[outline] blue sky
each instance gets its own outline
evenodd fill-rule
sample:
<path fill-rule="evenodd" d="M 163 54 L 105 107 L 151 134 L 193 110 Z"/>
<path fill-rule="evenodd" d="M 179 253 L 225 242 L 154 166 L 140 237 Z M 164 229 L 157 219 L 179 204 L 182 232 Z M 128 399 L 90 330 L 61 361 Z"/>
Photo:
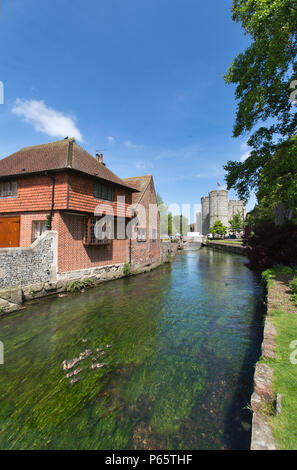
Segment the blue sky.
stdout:
<path fill-rule="evenodd" d="M 232 22 L 230 9 L 232 0 L 214 0 L 210 2 L 197 0 L 3 0 L 0 19 L 0 33 L 1 55 L 0 79 L 4 84 L 4 104 L 0 106 L 0 159 L 24 146 L 38 144 L 72 136 L 93 155 L 97 149 L 102 151 L 107 166 L 121 177 L 153 173 L 156 187 L 167 203 L 199 203 L 202 195 L 217 187 L 217 180 L 224 186 L 224 173 L 222 166 L 228 159 L 239 160 L 248 152 L 245 141 L 231 138 L 236 106 L 233 87 L 224 83 L 223 76 L 235 55 L 245 49 L 249 42 L 239 25 Z M 249 203 L 248 208 L 253 207 L 254 197 Z M 230 198 L 236 198 L 231 191 Z"/>

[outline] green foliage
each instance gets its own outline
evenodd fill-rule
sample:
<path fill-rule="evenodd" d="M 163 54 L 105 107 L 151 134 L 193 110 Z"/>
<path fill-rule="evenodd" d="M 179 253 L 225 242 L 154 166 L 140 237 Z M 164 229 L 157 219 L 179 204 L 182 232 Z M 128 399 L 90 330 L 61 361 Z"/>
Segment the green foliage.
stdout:
<path fill-rule="evenodd" d="M 177 215 L 173 217 L 172 226 L 173 235 L 174 234 L 179 233 L 185 236 L 189 231 L 189 219 L 183 215 Z"/>
<path fill-rule="evenodd" d="M 90 279 L 85 279 L 87 280 L 75 280 L 71 281 L 67 287 L 67 291 L 70 292 L 80 291 L 83 289 L 94 286 L 95 285 L 94 281 Z"/>
<path fill-rule="evenodd" d="M 124 262 L 123 271 L 124 276 L 129 276 L 131 272 L 131 267 L 130 263 L 126 262 L 125 264 Z"/>
<path fill-rule="evenodd" d="M 47 230 L 51 230 L 52 228 L 52 213 L 50 213 L 50 214 L 46 216 Z"/>
<path fill-rule="evenodd" d="M 293 294 L 291 297 L 291 300 L 297 304 L 297 276 L 295 276 L 292 281 L 291 281 L 289 285 L 291 290 L 292 290 Z"/>
<path fill-rule="evenodd" d="M 294 294 L 297 294 L 297 276 L 295 276 L 292 281 L 291 281 L 289 285 L 291 290 L 292 290 Z"/>
<path fill-rule="evenodd" d="M 164 234 L 171 236 L 172 234 L 172 213 L 168 211 L 168 207 L 165 204 L 160 194 L 158 192 L 157 196 L 157 200 L 158 208 L 160 215 L 160 231 L 161 235 L 166 235 Z"/>
<path fill-rule="evenodd" d="M 221 237 L 222 237 L 227 234 L 228 229 L 227 228 L 220 220 L 216 220 L 213 225 L 210 229 L 209 231 L 215 236 L 217 235 Z"/>
<path fill-rule="evenodd" d="M 290 87 L 291 82 L 297 79 L 297 2 L 293 0 L 233 0 L 233 21 L 240 23 L 244 30 L 251 37 L 251 44 L 246 50 L 235 57 L 225 77 L 225 81 L 236 85 L 235 97 L 238 101 L 237 111 L 233 134 L 235 137 L 247 135 L 257 124 L 257 129 L 249 139 L 248 144 L 251 148 L 251 155 L 243 162 L 228 161 L 224 168 L 227 172 L 226 180 L 229 189 L 234 188 L 241 199 L 247 199 L 252 189 L 261 189 L 260 197 L 267 196 L 272 189 L 274 198 L 273 203 L 278 202 L 279 197 L 286 200 L 291 207 L 292 198 L 296 197 L 296 165 L 291 172 L 286 166 L 286 160 L 285 156 L 277 162 L 281 167 L 282 172 L 278 180 L 273 180 L 273 175 L 279 175 L 280 168 L 275 168 L 271 163 L 271 158 L 282 143 L 296 133 L 297 127 L 297 113 L 292 111 L 290 96 L 293 91 Z M 282 192 L 283 187 L 286 194 Z"/>
<path fill-rule="evenodd" d="M 246 224 L 242 215 L 239 211 L 237 213 L 233 215 L 233 216 L 229 221 L 230 226 L 230 230 L 231 232 L 239 234 L 241 232 L 242 232 Z"/>
<path fill-rule="evenodd" d="M 280 276 L 289 276 L 293 274 L 294 272 L 293 268 L 286 266 L 279 265 L 269 269 L 265 270 L 262 274 L 262 278 L 267 281 L 267 280 L 271 279 L 275 279 Z"/>

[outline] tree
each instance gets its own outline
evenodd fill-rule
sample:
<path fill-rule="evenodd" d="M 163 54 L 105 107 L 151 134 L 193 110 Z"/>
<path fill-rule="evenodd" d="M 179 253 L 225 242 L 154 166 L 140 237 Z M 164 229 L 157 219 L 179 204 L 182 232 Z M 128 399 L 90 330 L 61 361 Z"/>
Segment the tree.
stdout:
<path fill-rule="evenodd" d="M 220 235 L 218 236 L 222 237 L 226 235 L 228 230 L 226 226 L 219 220 L 216 220 L 212 226 L 209 231 L 214 235 L 212 236 Z"/>
<path fill-rule="evenodd" d="M 189 219 L 183 215 L 177 215 L 173 217 L 172 224 L 172 229 L 174 234 L 179 233 L 182 235 L 186 236 L 189 231 Z"/>
<path fill-rule="evenodd" d="M 251 38 L 251 44 L 244 52 L 237 55 L 233 61 L 225 77 L 225 81 L 236 85 L 235 97 L 238 101 L 236 117 L 233 133 L 234 138 L 248 134 L 257 125 L 257 129 L 250 137 L 247 142 L 251 149 L 250 155 L 244 162 L 228 161 L 224 167 L 227 172 L 226 178 L 228 189 L 234 188 L 241 199 L 248 199 L 251 190 L 258 190 L 262 176 L 262 170 L 269 165 L 272 156 L 297 130 L 297 114 L 292 106 L 297 94 L 296 86 L 297 72 L 297 0 L 233 0 L 233 20 L 240 23 L 246 32 Z"/>
<path fill-rule="evenodd" d="M 240 234 L 240 232 L 242 232 L 245 226 L 246 225 L 243 217 L 239 210 L 237 213 L 233 215 L 233 216 L 229 221 L 230 226 L 229 229 L 232 233 Z"/>
<path fill-rule="evenodd" d="M 160 229 L 161 235 L 167 235 L 171 236 L 172 234 L 172 213 L 168 212 L 168 208 L 164 203 L 163 199 L 159 193 L 157 193 L 157 200 L 158 208 L 160 215 Z"/>

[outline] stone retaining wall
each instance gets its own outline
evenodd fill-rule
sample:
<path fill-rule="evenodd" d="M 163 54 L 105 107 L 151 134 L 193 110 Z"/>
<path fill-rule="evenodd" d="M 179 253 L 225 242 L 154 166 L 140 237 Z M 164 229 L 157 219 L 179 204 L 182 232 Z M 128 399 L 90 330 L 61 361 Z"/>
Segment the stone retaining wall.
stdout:
<path fill-rule="evenodd" d="M 4 279 L 10 279 L 11 284 L 7 287 L 4 281 L 0 289 L 0 315 L 22 309 L 23 302 L 65 292 L 72 288 L 84 290 L 84 283 L 89 287 L 95 287 L 103 282 L 124 277 L 124 264 L 116 264 L 67 272 L 57 273 L 57 232 L 46 232 L 43 236 L 38 239 L 30 248 L 16 248 L 0 250 L 0 258 L 3 250 L 2 261 L 9 259 L 9 268 L 6 272 L 11 274 Z M 169 262 L 173 260 L 177 250 L 177 244 L 169 243 L 161 244 L 161 251 L 162 255 L 160 259 L 154 259 L 150 263 L 140 264 L 133 264 L 130 268 L 131 275 L 147 272 L 158 267 L 165 262 Z M 12 271 L 13 267 L 18 270 L 19 276 L 14 279 L 12 275 Z M 32 274 L 32 266 L 34 266 L 34 273 Z M 41 256 L 41 260 L 37 259 Z M 8 258 L 10 256 L 12 260 Z"/>
<path fill-rule="evenodd" d="M 48 282 L 56 280 L 57 272 L 57 232 L 47 231 L 29 247 L 23 248 L 0 248 L 0 289 L 16 286 L 24 286 L 39 282 Z"/>
<path fill-rule="evenodd" d="M 251 444 L 251 450 L 277 450 L 276 443 L 273 434 L 269 418 L 267 415 L 267 409 L 271 409 L 275 408 L 275 412 L 277 412 L 278 397 L 274 394 L 272 389 L 273 373 L 273 369 L 269 365 L 258 362 L 255 367 L 254 382 L 254 391 L 251 397 L 251 406 L 253 413 Z M 268 294 L 268 302 L 267 315 L 265 319 L 264 333 L 262 345 L 262 358 L 275 358 L 275 339 L 277 332 L 274 326 L 269 319 L 270 310 L 269 305 L 269 291 Z"/>
<path fill-rule="evenodd" d="M 176 255 L 177 251 L 177 248 L 178 244 L 176 243 L 172 243 L 169 241 L 163 241 L 161 244 L 160 248 L 161 258 L 161 262 L 169 262 L 173 260 Z"/>
<path fill-rule="evenodd" d="M 240 254 L 246 256 L 246 247 L 243 246 L 238 244 L 239 245 L 235 244 L 220 242 L 208 241 L 207 245 L 206 246 L 216 249 L 229 252 L 231 253 Z"/>

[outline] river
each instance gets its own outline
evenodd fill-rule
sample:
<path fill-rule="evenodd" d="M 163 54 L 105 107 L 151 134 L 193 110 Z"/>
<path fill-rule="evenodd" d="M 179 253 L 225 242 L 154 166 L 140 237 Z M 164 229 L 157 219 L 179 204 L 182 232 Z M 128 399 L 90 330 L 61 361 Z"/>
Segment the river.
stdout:
<path fill-rule="evenodd" d="M 5 363 L 0 366 L 0 449 L 217 449 L 249 449 L 251 429 L 251 414 L 248 408 L 252 387 L 254 365 L 259 356 L 262 333 L 263 307 L 263 292 L 259 281 L 244 265 L 245 257 L 204 248 L 197 252 L 185 252 L 178 255 L 174 263 L 164 265 L 152 272 L 106 283 L 82 293 L 72 293 L 62 298 L 50 297 L 27 304 L 26 310 L 0 318 L 0 340 L 4 343 Z M 88 348 L 94 353 L 75 367 L 83 369 L 76 377 L 80 380 L 72 385 L 65 375 L 71 370 L 63 371 L 62 362 L 76 357 Z M 98 347 L 106 352 L 97 361 L 105 364 L 103 368 L 90 369 Z"/>

